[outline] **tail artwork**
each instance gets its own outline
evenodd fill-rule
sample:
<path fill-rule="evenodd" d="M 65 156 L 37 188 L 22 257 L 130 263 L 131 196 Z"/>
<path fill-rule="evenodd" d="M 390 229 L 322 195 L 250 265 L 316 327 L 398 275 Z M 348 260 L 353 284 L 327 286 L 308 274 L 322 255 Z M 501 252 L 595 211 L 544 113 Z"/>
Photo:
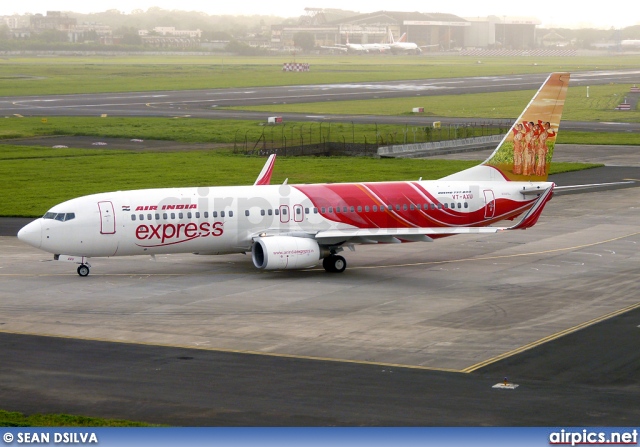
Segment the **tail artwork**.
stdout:
<path fill-rule="evenodd" d="M 570 77 L 570 73 L 553 73 L 548 78 L 511 128 L 491 156 L 480 165 L 444 178 L 450 180 L 498 180 L 502 179 L 506 181 L 546 181 L 554 149 Z"/>

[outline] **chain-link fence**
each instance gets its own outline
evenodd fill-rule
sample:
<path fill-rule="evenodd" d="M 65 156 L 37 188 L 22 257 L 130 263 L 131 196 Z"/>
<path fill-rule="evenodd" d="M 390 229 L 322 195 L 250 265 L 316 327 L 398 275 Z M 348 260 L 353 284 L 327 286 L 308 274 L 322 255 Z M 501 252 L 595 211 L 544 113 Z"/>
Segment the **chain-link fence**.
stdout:
<path fill-rule="evenodd" d="M 284 156 L 316 155 L 321 156 L 343 155 L 352 156 L 375 156 L 379 147 L 393 145 L 412 144 L 465 139 L 484 136 L 505 134 L 513 123 L 509 121 L 499 122 L 493 121 L 487 122 L 476 121 L 472 122 L 422 126 L 406 125 L 338 123 L 329 122 L 264 125 L 257 132 L 246 131 L 244 136 L 236 134 L 234 141 L 234 152 L 250 155 L 268 155 L 274 153 Z"/>

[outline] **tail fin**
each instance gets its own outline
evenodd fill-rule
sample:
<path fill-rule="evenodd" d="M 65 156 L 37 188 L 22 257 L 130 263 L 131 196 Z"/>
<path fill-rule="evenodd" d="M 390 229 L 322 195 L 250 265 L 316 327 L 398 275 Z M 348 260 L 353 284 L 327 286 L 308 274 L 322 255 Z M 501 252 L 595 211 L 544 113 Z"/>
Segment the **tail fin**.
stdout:
<path fill-rule="evenodd" d="M 407 40 L 407 34 L 405 33 L 403 33 L 401 37 L 398 40 L 398 42 L 406 42 Z"/>
<path fill-rule="evenodd" d="M 552 73 L 547 79 L 506 135 L 488 159 L 479 165 L 444 178 L 448 180 L 497 180 L 502 179 L 508 181 L 546 181 L 554 149 L 570 77 L 570 73 Z"/>

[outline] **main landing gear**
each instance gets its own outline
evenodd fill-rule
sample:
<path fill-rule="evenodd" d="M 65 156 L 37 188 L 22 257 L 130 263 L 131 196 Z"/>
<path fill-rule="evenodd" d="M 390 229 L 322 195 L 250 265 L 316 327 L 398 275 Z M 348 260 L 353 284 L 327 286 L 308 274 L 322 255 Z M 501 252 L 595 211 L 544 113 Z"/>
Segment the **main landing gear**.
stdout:
<path fill-rule="evenodd" d="M 90 272 L 90 268 L 89 265 L 85 264 L 82 264 L 77 268 L 77 272 L 79 276 L 84 277 L 88 276 Z"/>
<path fill-rule="evenodd" d="M 332 254 L 323 259 L 323 266 L 326 271 L 330 273 L 342 273 L 346 269 L 347 263 L 344 257 L 334 254 Z"/>

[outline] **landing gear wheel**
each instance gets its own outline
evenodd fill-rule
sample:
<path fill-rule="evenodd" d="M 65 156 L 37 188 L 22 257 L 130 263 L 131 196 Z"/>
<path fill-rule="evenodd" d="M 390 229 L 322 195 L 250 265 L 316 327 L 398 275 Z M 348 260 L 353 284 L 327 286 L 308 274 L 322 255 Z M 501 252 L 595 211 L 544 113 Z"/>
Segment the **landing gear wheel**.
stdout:
<path fill-rule="evenodd" d="M 335 255 L 331 255 L 323 259 L 323 266 L 326 271 L 332 273 L 342 273 L 346 268 L 347 264 L 345 258 L 341 256 Z"/>
<path fill-rule="evenodd" d="M 78 267 L 77 272 L 80 275 L 78 276 L 84 277 L 88 276 L 90 272 L 89 266 L 83 264 Z"/>

